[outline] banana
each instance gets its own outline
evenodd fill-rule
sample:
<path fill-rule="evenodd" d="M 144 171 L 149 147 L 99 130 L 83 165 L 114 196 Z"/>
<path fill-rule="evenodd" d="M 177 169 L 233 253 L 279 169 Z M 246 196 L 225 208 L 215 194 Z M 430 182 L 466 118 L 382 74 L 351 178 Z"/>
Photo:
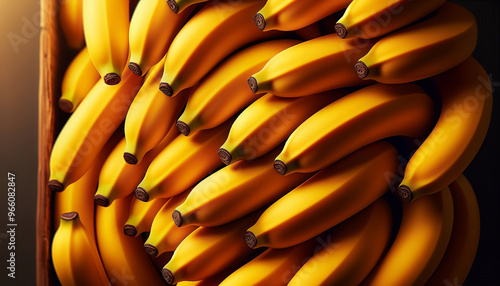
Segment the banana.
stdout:
<path fill-rule="evenodd" d="M 212 228 L 200 227 L 187 236 L 179 245 L 174 252 L 171 260 L 166 264 L 162 270 L 162 276 L 169 286 L 181 281 L 193 281 L 205 279 L 223 271 L 232 265 L 240 263 L 244 261 L 252 254 L 252 250 L 247 247 L 242 239 L 246 228 L 256 221 L 261 211 L 258 211 L 228 224 Z"/>
<path fill-rule="evenodd" d="M 62 95 L 58 103 L 60 109 L 68 113 L 72 113 L 78 106 L 92 88 L 99 80 L 100 76 L 91 61 L 87 48 L 85 46 L 71 62 L 66 71 L 63 78 L 61 91 Z"/>
<path fill-rule="evenodd" d="M 97 191 L 95 192 L 94 201 L 96 205 L 106 207 L 110 205 L 114 200 L 125 197 L 133 193 L 136 187 L 144 177 L 149 166 L 152 161 L 172 140 L 178 136 L 178 132 L 176 126 L 172 125 L 171 129 L 163 139 L 154 149 L 147 153 L 142 162 L 136 165 L 127 164 L 123 159 L 123 154 L 127 140 L 124 139 L 116 146 L 106 160 L 99 176 L 99 181 Z"/>
<path fill-rule="evenodd" d="M 207 2 L 209 0 L 166 0 L 167 3 L 172 12 L 174 12 L 176 14 L 182 13 L 184 10 L 193 5 L 199 3 Z"/>
<path fill-rule="evenodd" d="M 275 40 L 254 45 L 237 53 L 221 63 L 216 69 L 211 72 L 202 80 L 188 100 L 186 108 L 177 121 L 177 125 L 181 133 L 187 136 L 200 130 L 210 129 L 219 125 L 258 98 L 256 95 L 249 90 L 246 81 L 248 77 L 262 68 L 268 60 L 281 51 L 301 42 L 297 40 Z"/>
<path fill-rule="evenodd" d="M 67 45 L 71 48 L 77 50 L 82 48 L 85 44 L 84 32 L 83 23 L 83 0 L 67 0 L 59 2 L 59 20 Z"/>
<path fill-rule="evenodd" d="M 126 116 L 125 123 L 125 137 L 127 142 L 123 156 L 126 162 L 134 165 L 140 163 L 145 154 L 159 144 L 159 143 L 166 135 L 181 113 L 191 92 L 189 89 L 184 91 L 175 98 L 167 98 L 157 87 L 163 72 L 163 65 L 165 58 L 161 61 L 150 70 L 143 85 L 134 99 Z"/>
<path fill-rule="evenodd" d="M 479 150 L 487 133 L 492 113 L 492 88 L 487 73 L 476 60 L 470 58 L 458 66 L 431 79 L 440 93 L 442 104 L 441 114 L 433 130 L 409 160 L 404 173 L 404 177 L 398 190 L 399 196 L 405 200 L 415 199 L 423 195 L 433 193 L 450 184 L 461 174 L 473 159 Z"/>
<path fill-rule="evenodd" d="M 237 118 L 231 127 L 229 134 L 226 140 L 219 150 L 219 155 L 222 161 L 227 165 L 231 164 L 240 160 L 252 160 L 261 156 L 267 153 L 287 139 L 290 134 L 304 121 L 322 108 L 346 94 L 346 91 L 339 90 L 297 98 L 282 98 L 267 94 L 258 99 L 243 111 Z"/>
<path fill-rule="evenodd" d="M 465 280 L 474 261 L 479 242 L 480 232 L 480 217 L 478 203 L 472 187 L 466 177 L 462 173 L 449 187 L 453 198 L 454 216 L 453 227 L 449 244 L 443 257 L 439 265 L 426 284 L 433 285 L 446 284 L 447 281 L 456 285 L 462 285 Z"/>
<path fill-rule="evenodd" d="M 386 200 L 381 198 L 357 214 L 333 228 L 327 239 L 319 251 L 314 254 L 297 272 L 288 284 L 289 286 L 298 285 L 359 285 L 375 266 L 388 246 L 391 237 L 392 225 L 392 215 L 390 207 Z"/>
<path fill-rule="evenodd" d="M 301 0 L 268 0 L 263 8 L 255 15 L 254 20 L 255 23 L 259 29 L 264 31 L 275 30 L 290 31 L 299 29 L 309 25 L 329 15 L 346 8 L 352 0 L 340 0 L 336 1 L 326 0 L 318 0 L 313 2 Z"/>
<path fill-rule="evenodd" d="M 255 93 L 261 93 L 268 92 L 280 97 L 298 97 L 344 87 L 364 85 L 371 83 L 362 80 L 352 72 L 352 66 L 361 56 L 367 53 L 374 42 L 369 40 L 356 39 L 344 40 L 335 35 L 331 34 L 300 43 L 285 50 L 272 57 L 263 68 L 248 79 L 249 88 Z"/>
<path fill-rule="evenodd" d="M 210 227 L 224 224 L 239 218 L 268 204 L 273 202 L 309 178 L 313 174 L 295 174 L 286 178 L 274 172 L 272 163 L 281 148 L 277 148 L 265 156 L 250 162 L 242 161 L 230 166 L 226 166 L 203 180 L 195 186 L 183 203 L 176 207 L 172 215 L 174 221 L 177 226 L 194 225 Z"/>
<path fill-rule="evenodd" d="M 183 239 L 197 228 L 197 226 L 188 226 L 180 228 L 175 225 L 172 219 L 172 214 L 176 207 L 185 200 L 185 199 L 192 189 L 189 189 L 169 199 L 158 212 L 154 218 L 151 226 L 151 230 L 147 240 L 144 244 L 145 251 L 152 256 L 155 257 L 167 252 L 174 251 Z"/>
<path fill-rule="evenodd" d="M 131 204 L 128 220 L 125 223 L 123 230 L 126 235 L 133 237 L 135 237 L 143 233 L 150 231 L 152 222 L 154 218 L 162 206 L 166 203 L 168 199 L 156 199 L 148 202 L 144 202 L 137 200 L 133 200 Z"/>
<path fill-rule="evenodd" d="M 423 18 L 444 4 L 447 0 L 424 0 L 418 1 L 396 0 L 385 1 L 353 0 L 349 5 L 342 16 L 335 25 L 335 30 L 339 37 L 344 38 L 351 38 L 355 37 L 368 38 L 376 38 L 382 36 L 412 23 Z"/>
<path fill-rule="evenodd" d="M 130 23 L 129 38 L 130 60 L 128 66 L 135 74 L 142 76 L 154 65 L 159 62 L 166 53 L 171 43 L 175 36 L 187 20 L 193 10 L 194 6 L 179 15 L 174 15 L 164 1 L 152 0 L 144 0 L 139 2 L 134 12 Z"/>
<path fill-rule="evenodd" d="M 114 285 L 128 285 L 132 286 L 151 285 L 164 285 L 161 275 L 156 270 L 147 253 L 143 250 L 141 237 L 132 237 L 126 236 L 123 232 L 123 226 L 129 214 L 130 205 L 133 195 L 116 200 L 113 204 L 106 208 L 100 207 L 96 209 L 96 231 L 99 250 L 103 264 L 110 281 Z"/>
<path fill-rule="evenodd" d="M 137 199 L 144 201 L 159 198 L 168 198 L 177 195 L 199 181 L 222 164 L 217 154 L 217 150 L 227 136 L 230 127 L 234 119 L 230 119 L 225 123 L 213 129 L 198 132 L 192 136 L 188 137 L 180 135 L 171 142 L 151 163 L 144 178 L 137 187 L 134 192 Z"/>
<path fill-rule="evenodd" d="M 336 225 L 365 208 L 386 192 L 389 186 L 385 176 L 396 172 L 398 165 L 398 154 L 395 148 L 387 142 L 380 141 L 362 148 L 336 163 L 320 171 L 305 182 L 278 200 L 265 210 L 258 220 L 245 234 L 245 241 L 250 248 L 256 248 L 264 246 L 275 248 L 284 248 L 296 245 L 311 238 Z"/>
<path fill-rule="evenodd" d="M 369 79 L 384 83 L 393 84 L 410 82 L 430 77 L 445 71 L 457 65 L 465 60 L 472 54 L 477 42 L 477 28 L 474 16 L 467 9 L 448 1 L 440 8 L 434 16 L 429 19 L 402 29 L 384 37 L 373 46 L 368 53 L 359 59 L 355 66 L 355 71 L 361 79 Z"/>
<path fill-rule="evenodd" d="M 396 237 L 387 253 L 381 259 L 361 285 L 381 285 L 385 286 L 400 285 L 424 285 L 438 265 L 444 254 L 449 241 L 452 230 L 454 213 L 452 196 L 448 187 L 440 192 L 409 203 L 403 201 L 403 212 L 400 226 Z"/>
<path fill-rule="evenodd" d="M 53 265 L 60 283 L 63 285 L 111 285 L 109 281 L 100 258 L 95 240 L 82 224 L 77 212 L 69 212 L 61 215 L 60 225 L 54 235 L 52 242 L 52 247 L 51 252 Z"/>
<path fill-rule="evenodd" d="M 121 81 L 122 73 L 126 66 L 129 50 L 129 41 L 128 37 L 129 29 L 129 0 L 85 0 L 83 6 L 83 22 L 85 39 L 92 62 L 107 85 L 116 85 Z"/>
<path fill-rule="evenodd" d="M 274 165 L 277 172 L 284 175 L 296 172 L 309 172 L 316 171 L 327 166 L 359 148 L 375 141 L 394 136 L 406 136 L 414 138 L 425 135 L 431 128 L 434 117 L 433 103 L 429 96 L 415 83 L 400 85 L 390 85 L 378 84 L 364 88 L 341 98 L 320 110 L 304 122 L 290 135 L 282 151 L 277 157 Z"/>
<path fill-rule="evenodd" d="M 74 182 L 85 173 L 99 153 L 103 146 L 123 120 L 130 104 L 133 98 L 137 92 L 142 82 L 142 78 L 135 75 L 129 71 L 124 71 L 124 81 L 114 86 L 110 86 L 101 81 L 96 84 L 89 93 L 86 98 L 65 124 L 58 136 L 53 146 L 50 159 L 50 176 L 48 185 L 51 190 L 56 191 L 61 191 L 68 185 Z"/>
<path fill-rule="evenodd" d="M 210 2 L 188 21 L 173 40 L 166 57 L 164 71 L 159 88 L 166 96 L 176 96 L 180 91 L 196 84 L 211 70 L 226 57 L 241 47 L 253 42 L 269 39 L 278 36 L 282 33 L 263 33 L 251 23 L 252 15 L 264 4 L 265 0 L 249 0 L 243 1 L 219 0 Z"/>

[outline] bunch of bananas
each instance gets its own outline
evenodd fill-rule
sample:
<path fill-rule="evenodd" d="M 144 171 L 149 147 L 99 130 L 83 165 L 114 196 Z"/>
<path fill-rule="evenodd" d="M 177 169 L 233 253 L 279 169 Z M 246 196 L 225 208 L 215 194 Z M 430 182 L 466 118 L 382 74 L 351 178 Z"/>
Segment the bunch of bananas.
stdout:
<path fill-rule="evenodd" d="M 471 55 L 478 39 L 475 17 L 462 6 L 443 0 L 402 1 L 346 0 L 337 1 L 277 0 L 140 0 L 68 0 L 60 7 L 61 23 L 69 47 L 80 50 L 64 76 L 59 107 L 71 114 L 51 148 L 49 189 L 55 193 L 52 262 L 61 285 L 437 285 L 446 282 L 462 284 L 472 266 L 479 240 L 479 212 L 474 190 L 463 173 L 480 148 L 488 130 L 492 109 L 492 90 L 487 73 Z"/>

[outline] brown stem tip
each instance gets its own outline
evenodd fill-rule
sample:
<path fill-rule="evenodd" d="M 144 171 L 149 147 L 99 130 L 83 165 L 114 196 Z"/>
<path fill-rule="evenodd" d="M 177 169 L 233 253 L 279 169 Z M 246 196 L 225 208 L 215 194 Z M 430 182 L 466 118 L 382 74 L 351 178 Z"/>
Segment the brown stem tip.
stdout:
<path fill-rule="evenodd" d="M 150 244 L 144 244 L 144 246 L 143 246 L 146 252 L 153 257 L 156 257 L 158 255 L 158 251 L 157 248 Z"/>
<path fill-rule="evenodd" d="M 48 187 L 51 191 L 56 192 L 60 192 L 64 190 L 64 187 L 62 183 L 56 180 L 52 180 L 48 182 Z"/>
<path fill-rule="evenodd" d="M 185 122 L 179 121 L 177 121 L 176 126 L 180 133 L 184 135 L 184 136 L 188 136 L 190 134 L 190 130 L 189 126 Z"/>
<path fill-rule="evenodd" d="M 266 26 L 266 22 L 264 16 L 262 14 L 258 13 L 254 16 L 254 21 L 258 28 L 262 31 L 264 30 Z"/>
<path fill-rule="evenodd" d="M 232 160 L 232 156 L 231 155 L 226 149 L 220 148 L 218 152 L 218 154 L 221 160 L 224 164 L 228 165 L 230 164 Z"/>
<path fill-rule="evenodd" d="M 107 207 L 109 206 L 109 202 L 108 197 L 107 199 L 104 195 L 98 194 L 94 196 L 94 202 L 95 204 L 103 207 Z"/>
<path fill-rule="evenodd" d="M 244 236 L 245 244 L 246 242 L 247 246 L 253 249 L 256 245 L 257 243 L 257 239 L 255 235 L 252 232 L 248 231 L 247 231 Z"/>
<path fill-rule="evenodd" d="M 173 90 L 169 84 L 167 83 L 161 82 L 159 87 L 160 91 L 166 95 L 167 96 L 172 97 L 173 95 Z"/>
<path fill-rule="evenodd" d="M 129 69 L 135 74 L 139 76 L 142 76 L 142 71 L 140 67 L 137 63 L 133 62 L 130 62 L 128 66 Z"/>
<path fill-rule="evenodd" d="M 124 234 L 131 237 L 135 237 L 137 234 L 137 229 L 132 225 L 126 224 L 124 227 Z"/>
<path fill-rule="evenodd" d="M 285 175 L 287 171 L 287 167 L 285 163 L 279 160 L 276 160 L 273 165 L 274 165 L 274 169 L 281 175 Z"/>
<path fill-rule="evenodd" d="M 119 83 L 120 83 L 121 79 L 119 75 L 115 73 L 109 73 L 104 76 L 104 82 L 108 85 L 115 85 Z"/>
<path fill-rule="evenodd" d="M 397 194 L 400 199 L 406 202 L 409 202 L 413 199 L 413 195 L 410 188 L 404 185 L 403 185 L 399 187 L 398 190 Z"/>
<path fill-rule="evenodd" d="M 182 226 L 183 222 L 182 214 L 178 211 L 176 210 L 172 213 L 172 217 L 174 222 L 177 227 L 178 227 Z"/>
<path fill-rule="evenodd" d="M 347 34 L 347 30 L 344 25 L 340 23 L 336 23 L 335 27 L 334 28 L 337 34 L 341 39 L 345 39 Z"/>
<path fill-rule="evenodd" d="M 257 93 L 258 89 L 258 85 L 257 81 L 254 77 L 250 77 L 248 80 L 248 84 L 253 93 Z"/>
<path fill-rule="evenodd" d="M 63 111 L 67 113 L 71 113 L 73 110 L 73 103 L 70 101 L 66 99 L 60 99 L 58 102 L 59 108 Z"/>
<path fill-rule="evenodd" d="M 133 155 L 127 152 L 125 152 L 123 156 L 126 163 L 132 165 L 136 165 L 138 162 L 137 158 Z"/>
<path fill-rule="evenodd" d="M 174 0 L 167 0 L 167 3 L 171 10 L 176 14 L 178 13 L 179 9 L 178 5 L 177 4 Z"/>
<path fill-rule="evenodd" d="M 61 219 L 68 221 L 74 220 L 78 217 L 78 213 L 76 212 L 67 212 L 69 213 L 64 213 L 61 215 Z"/>
<path fill-rule="evenodd" d="M 174 279 L 174 277 L 171 271 L 167 269 L 163 268 L 165 269 L 162 269 L 162 275 L 164 279 L 168 285 L 173 285 Z"/>
<path fill-rule="evenodd" d="M 149 200 L 149 196 L 147 192 L 142 188 L 138 187 L 134 192 L 135 197 L 139 200 L 144 201 L 142 202 L 147 202 Z"/>
<path fill-rule="evenodd" d="M 361 61 L 358 61 L 355 65 L 355 69 L 356 73 L 360 79 L 363 79 L 368 75 L 369 71 L 369 70 L 365 63 Z"/>

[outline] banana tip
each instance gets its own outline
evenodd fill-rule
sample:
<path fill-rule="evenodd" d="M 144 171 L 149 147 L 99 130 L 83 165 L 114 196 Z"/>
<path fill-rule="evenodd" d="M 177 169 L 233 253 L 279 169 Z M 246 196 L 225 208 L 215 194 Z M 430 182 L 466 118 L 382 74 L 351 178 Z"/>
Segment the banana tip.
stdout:
<path fill-rule="evenodd" d="M 360 79 L 364 79 L 369 73 L 369 70 L 365 63 L 361 61 L 358 61 L 355 65 L 355 71 L 358 76 Z"/>
<path fill-rule="evenodd" d="M 347 30 L 344 25 L 340 23 L 336 23 L 335 28 L 334 26 L 335 31 L 337 34 L 341 39 L 345 39 L 347 35 Z"/>
<path fill-rule="evenodd" d="M 136 165 L 138 162 L 137 158 L 133 155 L 127 152 L 125 152 L 123 156 L 126 163 L 132 165 Z"/>
<path fill-rule="evenodd" d="M 67 113 L 71 113 L 73 111 L 73 107 L 74 107 L 72 102 L 66 99 L 60 99 L 58 102 L 59 108 L 63 111 Z"/>
<path fill-rule="evenodd" d="M 68 213 L 64 213 L 61 215 L 61 219 L 66 220 L 64 221 L 69 221 L 74 220 L 78 217 L 78 213 L 76 212 L 66 212 Z"/>
<path fill-rule="evenodd" d="M 109 206 L 109 202 L 108 197 L 107 199 L 104 195 L 98 194 L 94 196 L 94 202 L 95 204 L 103 207 L 107 207 Z"/>
<path fill-rule="evenodd" d="M 108 85 L 115 85 L 119 83 L 120 83 L 121 79 L 119 75 L 115 73 L 109 73 L 104 76 L 104 82 Z"/>
<path fill-rule="evenodd" d="M 142 71 L 140 67 L 137 63 L 133 62 L 130 62 L 128 66 L 129 69 L 135 74 L 139 76 L 142 76 Z"/>
<path fill-rule="evenodd" d="M 124 227 L 124 234 L 131 237 L 135 237 L 137 234 L 137 230 L 133 225 L 127 224 Z"/>
<path fill-rule="evenodd" d="M 218 154 L 221 160 L 224 164 L 229 165 L 231 163 L 232 159 L 232 157 L 230 153 L 226 149 L 220 148 L 218 152 Z"/>
<path fill-rule="evenodd" d="M 171 10 L 176 14 L 179 12 L 179 8 L 177 3 L 173 0 L 167 0 L 167 3 Z"/>
<path fill-rule="evenodd" d="M 250 77 L 248 80 L 248 84 L 253 93 L 257 93 L 258 89 L 258 86 L 257 81 L 254 77 Z"/>
<path fill-rule="evenodd" d="M 174 279 L 173 273 L 169 270 L 164 268 L 163 270 L 162 268 L 162 275 L 164 279 L 168 285 L 173 285 Z"/>
<path fill-rule="evenodd" d="M 149 200 L 149 196 L 147 192 L 142 188 L 138 187 L 134 192 L 134 196 L 139 200 L 145 202 L 147 202 Z"/>
<path fill-rule="evenodd" d="M 285 163 L 279 160 L 276 160 L 274 163 L 274 169 L 281 175 L 285 175 L 287 171 L 287 167 Z"/>
<path fill-rule="evenodd" d="M 156 247 L 150 244 L 145 244 L 144 247 L 145 251 L 150 255 L 153 257 L 156 257 L 158 255 L 158 251 Z"/>
<path fill-rule="evenodd" d="M 172 213 L 172 217 L 174 222 L 177 227 L 178 227 L 182 226 L 183 222 L 182 214 L 178 211 L 176 210 Z"/>
<path fill-rule="evenodd" d="M 52 180 L 48 182 L 48 187 L 51 191 L 56 192 L 60 192 L 64 190 L 64 187 L 62 183 L 56 180 Z"/>
<path fill-rule="evenodd" d="M 404 185 L 403 185 L 398 188 L 397 194 L 400 199 L 406 202 L 410 202 L 413 198 L 413 195 L 410 188 Z"/>
<path fill-rule="evenodd" d="M 257 13 L 254 17 L 254 21 L 258 28 L 262 31 L 264 30 L 266 26 L 266 22 L 264 17 L 261 13 Z"/>
<path fill-rule="evenodd" d="M 252 232 L 248 231 L 247 231 L 244 236 L 245 244 L 246 242 L 247 246 L 253 249 L 256 245 L 257 243 L 257 239 L 255 235 Z"/>
<path fill-rule="evenodd" d="M 180 133 L 184 135 L 184 136 L 188 136 L 190 133 L 190 128 L 187 123 L 186 123 L 182 121 L 178 121 L 176 124 L 176 126 Z"/>
<path fill-rule="evenodd" d="M 160 91 L 166 95 L 166 96 L 171 97 L 173 96 L 173 90 L 169 84 L 164 82 L 161 82 L 159 87 Z"/>

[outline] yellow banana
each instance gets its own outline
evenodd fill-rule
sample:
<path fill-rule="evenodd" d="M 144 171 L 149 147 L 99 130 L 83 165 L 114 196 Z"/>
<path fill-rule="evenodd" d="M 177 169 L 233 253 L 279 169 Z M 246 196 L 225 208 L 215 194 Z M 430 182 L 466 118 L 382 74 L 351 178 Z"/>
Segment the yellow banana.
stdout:
<path fill-rule="evenodd" d="M 176 207 L 172 215 L 176 226 L 193 225 L 210 227 L 224 224 L 234 220 L 273 202 L 309 178 L 313 174 L 295 174 L 285 177 L 281 176 L 273 171 L 272 161 L 281 148 L 276 149 L 265 156 L 250 162 L 242 161 L 230 166 L 227 166 L 206 178 L 195 186 L 183 203 Z"/>
<path fill-rule="evenodd" d="M 409 160 L 404 173 L 404 177 L 399 188 L 398 195 L 405 200 L 411 200 L 426 194 L 434 193 L 448 185 L 458 177 L 471 162 L 479 150 L 485 138 L 490 122 L 492 110 L 492 89 L 488 75 L 476 60 L 469 58 L 465 62 L 450 70 L 433 78 L 432 81 L 436 86 L 441 96 L 442 106 L 441 114 L 433 130 Z"/>
<path fill-rule="evenodd" d="M 100 207 L 96 209 L 96 230 L 99 252 L 106 272 L 110 280 L 111 284 L 136 286 L 147 285 L 164 285 L 161 275 L 157 272 L 152 262 L 142 246 L 142 237 L 127 237 L 123 232 L 123 226 L 129 214 L 130 204 L 134 196 L 129 196 L 115 201 L 113 204 L 106 208 Z"/>
<path fill-rule="evenodd" d="M 462 285 L 465 280 L 474 261 L 479 242 L 480 232 L 480 217 L 478 203 L 472 186 L 464 175 L 460 175 L 449 187 L 453 198 L 454 214 L 453 228 L 448 246 L 444 255 L 439 265 L 426 284 L 433 285 L 446 284 L 446 281 L 453 285 Z"/>
<path fill-rule="evenodd" d="M 53 265 L 60 283 L 63 285 L 111 285 L 109 281 L 100 258 L 95 240 L 86 229 L 81 222 L 77 212 L 69 212 L 61 215 L 60 225 L 53 237 L 51 253 Z"/>
<path fill-rule="evenodd" d="M 430 77 L 445 71 L 457 65 L 468 58 L 475 48 L 477 39 L 477 28 L 475 19 L 472 13 L 457 4 L 448 1 L 440 8 L 434 16 L 429 19 L 402 29 L 384 37 L 373 46 L 368 53 L 359 59 L 355 66 L 355 70 L 360 78 L 374 80 L 384 83 L 393 84 L 410 82 Z"/>
<path fill-rule="evenodd" d="M 279 144 L 287 139 L 290 134 L 304 121 L 319 110 L 335 100 L 346 94 L 346 91 L 338 90 L 297 98 L 282 98 L 267 94 L 258 99 L 243 111 L 237 118 L 231 127 L 229 134 L 226 140 L 219 150 L 219 155 L 224 163 L 228 165 L 240 160 L 251 160 L 259 157 L 267 153 Z"/>
<path fill-rule="evenodd" d="M 111 85 L 117 84 L 121 81 L 122 73 L 126 67 L 129 50 L 129 41 L 128 37 L 129 29 L 129 0 L 85 0 L 83 6 L 83 22 L 85 38 L 89 53 L 93 63 L 106 84 Z"/>
<path fill-rule="evenodd" d="M 142 82 L 142 78 L 135 75 L 129 71 L 125 71 L 123 82 L 114 86 L 110 86 L 101 81 L 96 84 L 89 93 L 86 98 L 68 120 L 59 134 L 52 148 L 50 160 L 50 169 L 49 188 L 54 191 L 61 191 L 68 185 L 72 183 L 82 176 L 90 166 L 108 139 L 124 119 L 129 106 L 133 98 L 137 92 Z"/>
<path fill-rule="evenodd" d="M 127 164 L 123 159 L 123 154 L 127 140 L 124 139 L 116 146 L 106 160 L 100 174 L 98 187 L 94 197 L 95 204 L 101 206 L 106 207 L 110 205 L 114 200 L 125 197 L 133 193 L 135 189 L 144 177 L 149 166 L 152 161 L 172 140 L 176 138 L 179 134 L 175 125 L 172 125 L 170 131 L 154 149 L 147 153 L 142 162 L 136 165 Z"/>
<path fill-rule="evenodd" d="M 141 0 L 138 4 L 133 14 L 130 24 L 129 37 L 130 47 L 130 60 L 128 66 L 135 74 L 142 76 L 154 65 L 159 62 L 166 53 L 171 43 L 175 36 L 187 20 L 195 6 L 178 15 L 173 14 L 164 1 L 154 0 Z"/>
<path fill-rule="evenodd" d="M 355 214 L 369 205 L 386 192 L 389 186 L 385 178 L 387 174 L 395 173 L 398 166 L 398 154 L 395 148 L 387 142 L 380 141 L 362 148 L 336 163 L 324 169 L 271 205 L 260 217 L 256 224 L 249 228 L 245 236 L 246 243 L 251 248 L 266 246 L 273 248 L 283 248 L 292 246 L 307 240 L 334 226 Z"/>
<path fill-rule="evenodd" d="M 280 97 L 296 97 L 308 95 L 343 87 L 365 85 L 369 83 L 358 78 L 352 71 L 352 67 L 357 60 L 368 51 L 374 42 L 367 40 L 358 39 L 342 40 L 338 36 L 331 34 L 304 42 L 284 50 L 269 60 L 263 69 L 253 75 L 248 80 L 249 87 L 255 93 L 261 93 L 268 92 Z"/>
<path fill-rule="evenodd" d="M 453 222 L 453 200 L 449 190 L 447 187 L 440 192 L 409 203 L 403 201 L 403 211 L 401 223 L 396 237 L 387 253 L 381 259 L 361 285 L 381 285 L 385 286 L 408 285 L 424 285 L 438 265 L 444 254 L 449 241 L 452 230 Z"/>
<path fill-rule="evenodd" d="M 182 13 L 186 8 L 190 7 L 195 4 L 209 1 L 207 0 L 166 0 L 167 3 L 172 12 L 174 12 L 176 14 Z"/>
<path fill-rule="evenodd" d="M 167 98 L 157 87 L 163 72 L 163 65 L 165 58 L 150 70 L 143 85 L 134 99 L 127 114 L 125 121 L 125 136 L 127 143 L 123 156 L 126 162 L 133 165 L 140 163 L 145 154 L 156 146 L 165 136 L 175 122 L 182 111 L 191 92 L 189 89 L 184 91 L 180 95 L 175 98 Z"/>
<path fill-rule="evenodd" d="M 227 136 L 230 126 L 234 120 L 230 119 L 225 123 L 213 129 L 198 132 L 192 136 L 188 137 L 180 135 L 171 142 L 151 163 L 144 178 L 140 183 L 134 192 L 137 199 L 144 201 L 159 198 L 168 198 L 177 195 L 199 181 L 222 164 L 217 154 L 217 150 Z"/>
<path fill-rule="evenodd" d="M 265 0 L 249 0 L 243 1 L 219 0 L 210 2 L 188 21 L 173 40 L 166 57 L 164 72 L 159 88 L 166 96 L 175 96 L 182 90 L 192 86 L 198 82 L 221 61 L 239 48 L 253 42 L 274 37 L 280 34 L 263 33 L 252 23 L 252 17 L 259 8 L 264 4 Z"/>
<path fill-rule="evenodd" d="M 392 225 L 392 215 L 390 207 L 386 200 L 381 198 L 360 212 L 334 228 L 329 235 L 326 242 L 322 245 L 321 249 L 312 256 L 298 271 L 293 277 L 288 285 L 292 286 L 297 285 L 359 285 L 375 266 L 382 256 L 388 245 L 391 237 Z"/>
<path fill-rule="evenodd" d="M 68 113 L 72 113 L 78 106 L 92 88 L 99 80 L 100 76 L 91 61 L 87 48 L 86 47 L 79 52 L 79 53 L 72 61 L 65 72 L 62 83 L 62 95 L 58 103 L 60 109 Z"/>
<path fill-rule="evenodd" d="M 278 156 L 274 164 L 276 171 L 283 175 L 295 172 L 309 172 L 316 171 L 327 166 L 359 148 L 375 141 L 394 136 L 402 136 L 415 137 L 424 136 L 431 128 L 434 117 L 433 103 L 429 96 L 415 83 L 400 85 L 389 85 L 379 84 L 367 87 L 350 94 L 334 102 L 317 112 L 298 127 L 289 137 L 282 151 Z"/>
<path fill-rule="evenodd" d="M 133 200 L 131 204 L 129 216 L 124 226 L 124 233 L 129 236 L 134 237 L 146 232 L 150 231 L 152 222 L 154 218 L 162 206 L 166 203 L 168 199 L 157 199 L 152 201 L 144 202 L 137 200 Z"/>
<path fill-rule="evenodd" d="M 191 189 L 189 189 L 173 197 L 168 200 L 157 213 L 153 220 L 150 233 L 144 245 L 146 252 L 152 256 L 155 257 L 167 252 L 174 251 L 183 239 L 197 228 L 197 226 L 177 227 L 172 219 L 172 214 L 176 207 L 185 200 Z"/>
<path fill-rule="evenodd" d="M 84 32 L 83 23 L 83 0 L 66 0 L 59 2 L 59 21 L 66 40 L 67 45 L 71 48 L 77 50 L 82 48 L 85 44 Z"/>
<path fill-rule="evenodd" d="M 418 1 L 398 0 L 381 1 L 357 0 L 353 0 L 335 26 L 336 33 L 342 38 L 349 38 L 358 37 L 372 39 L 387 34 L 423 18 L 444 4 L 447 0 L 422 0 Z"/>
<path fill-rule="evenodd" d="M 352 0 L 340 0 L 336 1 L 326 0 L 317 0 L 313 2 L 301 0 L 268 0 L 263 8 L 255 15 L 254 19 L 255 23 L 259 29 L 264 31 L 275 30 L 290 31 L 299 29 L 309 25 L 329 15 L 346 8 Z"/>
<path fill-rule="evenodd" d="M 281 51 L 300 42 L 297 40 L 275 40 L 254 45 L 239 52 L 225 60 L 202 80 L 188 100 L 186 107 L 182 114 L 179 118 L 177 124 L 180 132 L 187 136 L 200 130 L 210 129 L 217 126 L 257 99 L 258 97 L 248 89 L 246 81 L 248 77 L 262 68 L 270 58 Z"/>

